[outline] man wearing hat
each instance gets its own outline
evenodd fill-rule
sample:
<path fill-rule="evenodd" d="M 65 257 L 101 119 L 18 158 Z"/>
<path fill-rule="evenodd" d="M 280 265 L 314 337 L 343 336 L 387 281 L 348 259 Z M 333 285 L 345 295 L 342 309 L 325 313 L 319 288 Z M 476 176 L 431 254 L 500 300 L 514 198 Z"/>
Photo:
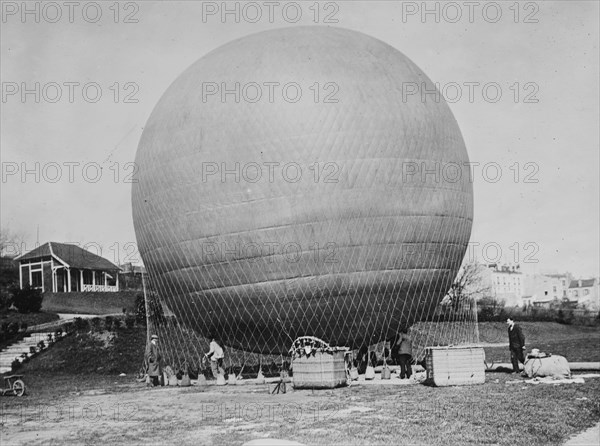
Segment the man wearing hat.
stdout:
<path fill-rule="evenodd" d="M 151 337 L 150 347 L 148 353 L 148 375 L 150 378 L 153 386 L 157 386 L 159 383 L 159 377 L 162 373 L 161 366 L 162 357 L 161 357 L 158 346 L 158 337 L 155 333 Z"/>
<path fill-rule="evenodd" d="M 511 318 L 508 318 L 506 322 L 508 326 L 509 346 L 510 351 L 511 355 L 511 360 L 513 368 L 513 373 L 519 373 L 519 362 L 524 363 L 525 361 L 524 355 L 525 345 L 525 339 L 522 331 L 520 326 L 516 324 Z"/>

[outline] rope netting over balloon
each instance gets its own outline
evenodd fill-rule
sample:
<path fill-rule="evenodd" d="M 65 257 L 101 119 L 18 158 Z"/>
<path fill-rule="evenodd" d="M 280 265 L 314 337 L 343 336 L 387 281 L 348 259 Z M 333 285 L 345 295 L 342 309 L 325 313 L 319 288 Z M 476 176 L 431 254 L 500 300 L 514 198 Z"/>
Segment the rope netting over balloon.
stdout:
<path fill-rule="evenodd" d="M 422 100 L 422 94 L 406 95 L 404 85 L 409 82 L 435 93 L 435 85 L 409 58 L 383 42 L 349 30 L 321 27 L 296 27 L 259 33 L 230 43 L 200 58 L 171 85 L 152 113 L 144 129 L 136 157 L 138 181 L 132 185 L 133 219 L 139 250 L 148 273 L 149 329 L 160 336 L 165 359 L 174 366 L 200 366 L 211 335 L 225 347 L 225 364 L 237 366 L 285 361 L 294 339 L 310 335 L 334 347 L 347 347 L 355 351 L 378 350 L 380 357 L 385 344 L 407 329 L 413 341 L 414 358 L 421 359 L 426 346 L 476 342 L 476 318 L 473 305 L 463 299 L 446 306 L 442 301 L 450 290 L 469 242 L 473 213 L 473 198 L 467 152 L 456 121 L 444 100 Z M 294 101 L 228 101 L 226 96 L 206 98 L 203 81 L 217 78 L 224 86 L 253 83 L 258 79 L 281 82 L 332 80 L 342 96 L 336 101 L 317 101 L 307 94 Z"/>
<path fill-rule="evenodd" d="M 241 249 L 231 247 L 218 258 L 224 285 L 221 303 L 213 298 L 206 299 L 198 283 L 202 282 L 203 268 L 185 267 L 192 262 L 185 258 L 186 250 L 147 253 L 148 274 L 145 279 L 149 334 L 159 334 L 165 362 L 176 369 L 187 366 L 200 370 L 208 366 L 204 355 L 209 349 L 210 335 L 215 336 L 225 349 L 225 366 L 255 370 L 260 363 L 263 369 L 274 368 L 291 359 L 287 353 L 296 337 L 315 335 L 332 345 L 350 347 L 356 356 L 361 347 L 375 352 L 379 358 L 383 357 L 386 342 L 393 341 L 401 331 L 407 330 L 413 345 L 413 358 L 418 361 L 424 358 L 425 346 L 466 345 L 478 342 L 476 303 L 469 299 L 448 302 L 447 297 L 462 257 L 453 250 L 456 235 L 467 236 L 471 223 L 469 219 L 456 218 L 450 226 L 445 222 L 437 228 L 427 224 L 415 225 L 413 220 L 396 218 L 378 233 L 365 224 L 361 232 L 353 234 L 355 240 L 368 240 L 367 233 L 372 233 L 370 242 L 355 246 L 352 250 L 332 250 L 330 245 L 323 247 L 307 260 L 283 251 L 272 255 L 286 260 L 278 263 L 264 256 L 240 258 Z M 290 287 L 290 291 L 274 286 L 265 276 L 238 275 L 239 265 L 260 263 L 264 269 L 273 271 L 272 264 L 278 264 L 274 274 L 292 283 L 298 280 L 305 266 L 299 263 L 330 257 L 334 252 L 333 263 L 318 264 L 323 280 L 311 277 L 316 286 Z M 386 234 L 411 232 L 416 241 L 429 237 L 432 242 L 395 244 L 386 242 Z M 373 273 L 366 287 L 361 277 L 354 274 L 339 274 L 339 280 L 330 280 L 341 270 L 362 270 Z M 449 248 L 453 260 L 445 265 L 449 274 L 437 274 L 440 258 L 444 258 Z M 162 232 L 153 230 L 151 243 L 164 244 Z M 305 308 L 321 301 L 318 309 L 326 318 L 310 312 Z M 325 234 L 335 233 L 336 222 L 329 222 Z M 404 263 L 410 265 L 416 257 L 421 268 L 403 268 Z M 246 283 L 259 283 L 267 289 L 247 288 Z M 283 314 L 275 300 L 288 301 Z M 346 292 L 342 299 L 331 299 L 340 289 Z M 344 330 L 352 332 L 344 338 L 334 336 Z M 169 278 L 168 271 L 178 272 L 176 281 Z M 361 268 L 355 267 L 357 259 L 361 259 Z M 411 258 L 397 258 L 404 253 Z M 257 304 L 257 299 L 265 300 L 262 305 Z M 237 280 L 243 285 L 231 286 Z M 223 318 L 223 312 L 234 317 Z M 460 211 L 450 208 L 449 214 Z M 248 268 L 255 272 L 262 268 Z"/>
<path fill-rule="evenodd" d="M 473 301 L 464 298 L 449 305 L 443 299 L 450 292 L 467 247 L 471 229 L 472 197 L 460 184 L 403 184 L 386 190 L 375 179 L 374 171 L 385 166 L 386 160 L 358 160 L 339 162 L 339 169 L 355 181 L 341 181 L 328 187 L 311 184 L 276 184 L 257 190 L 252 200 L 239 199 L 226 183 L 214 194 L 174 193 L 166 170 L 157 171 L 139 186 L 138 196 L 149 198 L 133 200 L 138 243 L 148 273 L 146 297 L 150 300 L 149 329 L 161 337 L 165 356 L 176 368 L 185 363 L 200 368 L 204 352 L 208 351 L 208 338 L 214 336 L 226 349 L 226 364 L 238 366 L 283 361 L 293 341 L 300 336 L 315 336 L 333 346 L 348 347 L 353 350 L 375 349 L 381 355 L 385 342 L 395 339 L 401 331 L 408 331 L 413 341 L 413 357 L 421 359 L 426 346 L 463 344 L 477 342 L 476 313 Z M 185 165 L 177 165 L 178 172 L 185 178 L 191 177 Z M 390 167 L 392 178 L 403 167 Z M 204 184 L 194 184 L 191 190 L 203 190 Z M 258 202 L 267 202 L 263 209 Z"/>
<path fill-rule="evenodd" d="M 209 369 L 205 354 L 209 349 L 210 339 L 183 324 L 170 310 L 148 281 L 146 285 L 148 339 L 153 334 L 159 334 L 161 349 L 166 363 L 176 370 L 188 367 L 192 369 L 201 370 Z M 475 300 L 465 299 L 456 304 L 441 302 L 434 307 L 431 313 L 423 315 L 422 319 L 407 329 L 413 348 L 413 362 L 421 362 L 425 356 L 425 347 L 433 346 L 472 345 L 480 343 L 477 322 L 477 310 Z M 260 366 L 264 372 L 270 371 L 275 374 L 285 361 L 290 362 L 292 357 L 274 352 L 255 353 L 238 349 L 224 345 L 225 359 L 225 367 L 240 371 L 244 368 L 248 373 L 257 372 Z M 374 351 L 379 359 L 384 359 L 389 353 L 390 344 L 396 336 L 387 339 L 374 337 L 375 342 L 366 346 L 368 352 Z M 359 348 L 355 348 L 352 357 L 357 358 Z M 290 337 L 290 346 L 294 345 Z"/>

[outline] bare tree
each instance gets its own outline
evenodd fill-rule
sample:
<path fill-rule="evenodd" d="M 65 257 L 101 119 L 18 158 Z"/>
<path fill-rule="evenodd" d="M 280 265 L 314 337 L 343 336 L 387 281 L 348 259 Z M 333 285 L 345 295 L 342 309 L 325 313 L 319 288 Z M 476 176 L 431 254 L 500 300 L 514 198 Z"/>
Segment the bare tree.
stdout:
<path fill-rule="evenodd" d="M 13 258 L 21 254 L 21 246 L 23 245 L 25 237 L 22 233 L 13 232 L 9 228 L 3 227 L 5 228 L 0 228 L 0 256 Z"/>
<path fill-rule="evenodd" d="M 454 311 L 458 311 L 466 305 L 471 304 L 482 299 L 489 297 L 491 293 L 491 286 L 485 279 L 484 272 L 486 271 L 485 266 L 473 261 L 462 265 L 451 287 L 443 301 L 445 305 Z"/>

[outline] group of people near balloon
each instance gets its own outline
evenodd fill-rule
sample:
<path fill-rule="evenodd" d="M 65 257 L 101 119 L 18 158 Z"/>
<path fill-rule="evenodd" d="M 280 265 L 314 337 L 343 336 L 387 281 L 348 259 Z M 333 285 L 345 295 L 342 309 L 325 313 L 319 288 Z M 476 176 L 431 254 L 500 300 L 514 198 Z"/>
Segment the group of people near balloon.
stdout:
<path fill-rule="evenodd" d="M 389 356 L 393 363 L 400 366 L 400 379 L 409 379 L 412 374 L 412 365 L 413 360 L 412 353 L 412 342 L 407 332 L 403 329 L 395 338 L 390 341 L 390 346 L 389 350 L 386 348 L 383 355 L 387 358 Z M 352 366 L 356 368 L 359 374 L 365 374 L 367 367 L 375 367 L 378 362 L 376 351 L 369 351 L 368 347 L 365 345 L 359 349 L 356 357 L 353 361 Z"/>
<path fill-rule="evenodd" d="M 158 386 L 160 383 L 160 377 L 162 374 L 163 362 L 158 343 L 159 339 L 158 335 L 154 334 L 151 337 L 151 341 L 146 353 L 147 371 L 149 382 L 152 386 Z M 209 351 L 205 355 L 209 360 L 212 374 L 216 379 L 218 375 L 224 376 L 225 372 L 223 367 L 224 353 L 223 349 L 217 341 L 215 336 L 211 336 L 211 341 L 209 347 Z"/>
<path fill-rule="evenodd" d="M 392 362 L 400 366 L 400 379 L 410 379 L 412 372 L 411 364 L 413 361 L 411 340 L 405 329 L 390 342 L 390 349 L 385 351 L 385 356 L 390 356 Z M 525 340 L 521 327 L 509 317 L 506 322 L 508 326 L 509 350 L 510 350 L 513 373 L 519 373 L 520 362 L 524 364 Z M 158 386 L 160 382 L 159 378 L 162 373 L 162 357 L 158 345 L 158 335 L 153 334 L 146 354 L 147 366 L 147 372 L 151 386 Z M 224 376 L 225 372 L 223 366 L 224 350 L 213 334 L 210 338 L 209 350 L 205 355 L 210 362 L 210 366 L 213 377 Z M 375 351 L 370 351 L 366 345 L 358 350 L 357 356 L 353 361 L 351 366 L 356 368 L 359 374 L 364 374 L 368 366 L 375 368 L 377 364 L 377 356 Z"/>

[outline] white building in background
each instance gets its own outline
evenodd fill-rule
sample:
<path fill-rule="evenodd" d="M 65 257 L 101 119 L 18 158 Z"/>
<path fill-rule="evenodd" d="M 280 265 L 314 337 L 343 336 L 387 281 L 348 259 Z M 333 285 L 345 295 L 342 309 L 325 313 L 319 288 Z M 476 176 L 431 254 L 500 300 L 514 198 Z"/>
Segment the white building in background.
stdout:
<path fill-rule="evenodd" d="M 569 286 L 571 282 L 571 274 L 534 274 L 525 276 L 524 295 L 523 301 L 525 305 L 531 305 L 541 307 L 550 307 L 553 302 L 561 302 L 566 299 L 569 299 Z"/>
<path fill-rule="evenodd" d="M 569 301 L 577 301 L 577 306 L 580 308 L 584 308 L 593 311 L 600 311 L 600 282 L 598 278 L 592 278 L 590 279 L 580 279 L 571 281 L 568 289 Z"/>
<path fill-rule="evenodd" d="M 497 263 L 484 265 L 487 267 L 482 271 L 482 278 L 485 284 L 490 287 L 492 297 L 499 301 L 504 301 L 506 307 L 523 306 L 524 284 L 524 277 L 518 264 L 498 264 Z"/>

